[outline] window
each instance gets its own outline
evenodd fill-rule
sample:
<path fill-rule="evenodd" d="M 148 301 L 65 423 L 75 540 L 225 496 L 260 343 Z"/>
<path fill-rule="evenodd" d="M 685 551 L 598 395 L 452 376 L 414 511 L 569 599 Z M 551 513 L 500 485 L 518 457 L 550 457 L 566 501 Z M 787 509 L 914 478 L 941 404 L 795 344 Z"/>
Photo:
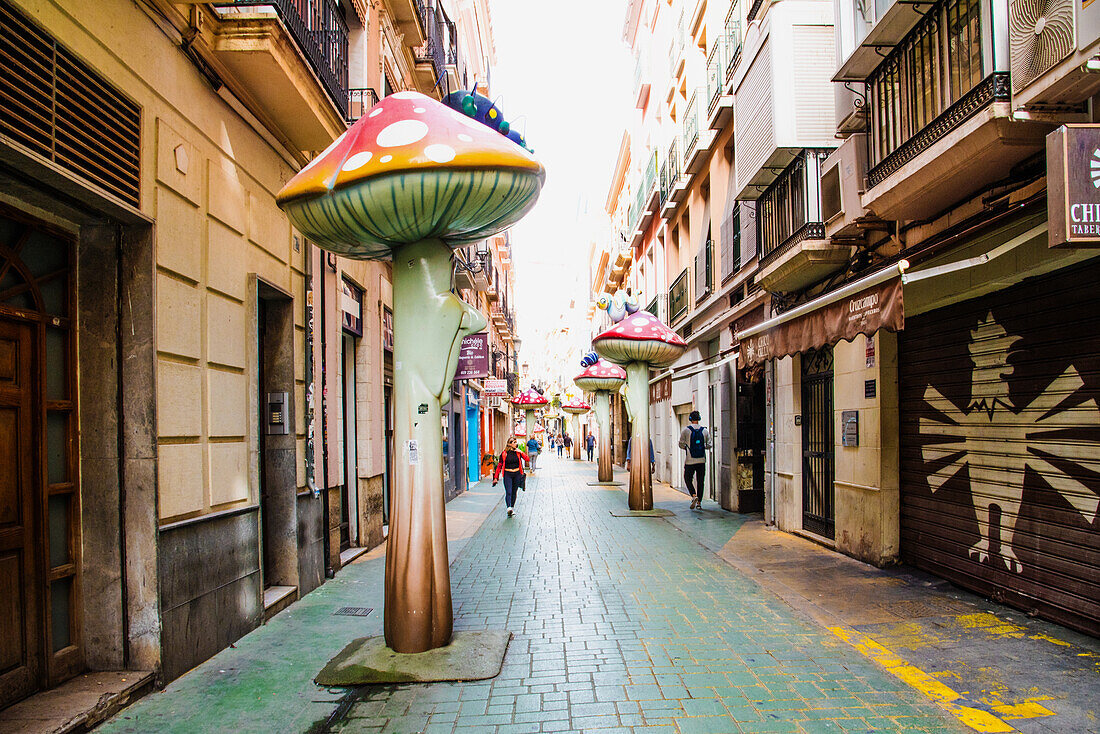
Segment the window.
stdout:
<path fill-rule="evenodd" d="M 872 166 L 877 164 L 932 122 L 979 84 L 986 76 L 981 23 L 981 12 L 978 0 L 945 0 L 930 12 L 880 66 L 868 81 L 871 100 L 872 124 Z"/>

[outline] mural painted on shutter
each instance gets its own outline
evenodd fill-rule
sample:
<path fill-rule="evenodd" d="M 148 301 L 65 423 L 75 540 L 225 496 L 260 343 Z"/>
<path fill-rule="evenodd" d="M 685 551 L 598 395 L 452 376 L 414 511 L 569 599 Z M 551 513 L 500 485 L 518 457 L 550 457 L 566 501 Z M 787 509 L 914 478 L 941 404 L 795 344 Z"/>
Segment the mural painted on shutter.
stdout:
<path fill-rule="evenodd" d="M 1002 601 L 1094 634 L 1100 630 L 1100 294 L 1094 285 L 1100 278 L 1100 265 L 1091 264 L 1036 278 L 987 296 L 908 318 L 898 340 L 901 413 L 901 550 L 903 559 Z"/>

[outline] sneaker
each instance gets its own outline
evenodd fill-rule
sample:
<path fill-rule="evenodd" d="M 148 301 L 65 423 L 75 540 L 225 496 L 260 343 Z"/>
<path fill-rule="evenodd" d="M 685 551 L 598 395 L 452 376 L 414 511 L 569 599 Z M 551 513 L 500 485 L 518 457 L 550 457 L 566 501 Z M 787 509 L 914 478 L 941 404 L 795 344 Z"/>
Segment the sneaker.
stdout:
<path fill-rule="evenodd" d="M 507 513 L 508 516 L 511 517 L 513 516 L 513 508 L 508 508 Z"/>
<path fill-rule="evenodd" d="M 698 507 L 700 503 L 698 498 L 693 496 L 692 499 L 690 506 L 690 509 L 694 509 Z"/>

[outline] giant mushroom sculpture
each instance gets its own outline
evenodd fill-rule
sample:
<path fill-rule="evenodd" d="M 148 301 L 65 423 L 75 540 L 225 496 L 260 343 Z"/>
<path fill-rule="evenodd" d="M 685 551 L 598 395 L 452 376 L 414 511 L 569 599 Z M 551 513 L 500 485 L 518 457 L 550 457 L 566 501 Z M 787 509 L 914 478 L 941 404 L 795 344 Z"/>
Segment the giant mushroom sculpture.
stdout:
<path fill-rule="evenodd" d="M 386 559 L 384 628 L 387 647 L 399 653 L 418 653 L 446 645 L 451 640 L 453 617 L 449 576 L 442 473 L 441 405 L 451 389 L 462 337 L 485 328 L 485 318 L 451 293 L 452 249 L 478 241 L 512 226 L 535 204 L 544 179 L 544 169 L 528 151 L 478 122 L 420 93 L 400 92 L 386 97 L 285 185 L 276 200 L 303 235 L 323 249 L 355 259 L 393 260 L 395 437 L 399 452 Z"/>
<path fill-rule="evenodd" d="M 576 396 L 562 402 L 562 410 L 572 416 L 571 424 L 571 428 L 573 435 L 572 444 L 573 460 L 581 460 L 581 447 L 579 421 L 579 416 L 588 412 L 592 408 L 580 396 Z"/>
<path fill-rule="evenodd" d="M 620 367 L 605 360 L 600 359 L 574 378 L 574 383 L 582 390 L 593 393 L 596 418 L 600 431 L 597 470 L 597 484 L 614 484 L 611 449 L 610 394 L 618 391 L 626 380 L 626 372 Z"/>
<path fill-rule="evenodd" d="M 624 365 L 627 377 L 625 398 L 632 425 L 629 496 L 628 505 L 630 510 L 651 510 L 653 501 L 649 455 L 649 369 L 669 366 L 685 351 L 686 345 L 683 339 L 649 312 L 639 311 L 627 317 L 593 339 L 593 349 L 607 360 Z"/>
<path fill-rule="evenodd" d="M 549 400 L 535 390 L 530 388 L 517 394 L 511 401 L 515 409 L 525 411 L 525 427 L 533 427 L 535 423 L 534 410 L 545 408 L 549 404 Z"/>

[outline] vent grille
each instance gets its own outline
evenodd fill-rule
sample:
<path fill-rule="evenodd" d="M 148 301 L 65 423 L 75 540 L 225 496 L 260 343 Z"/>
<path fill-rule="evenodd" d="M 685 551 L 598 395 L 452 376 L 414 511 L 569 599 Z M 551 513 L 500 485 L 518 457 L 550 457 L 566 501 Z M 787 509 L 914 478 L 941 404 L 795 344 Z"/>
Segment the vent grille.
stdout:
<path fill-rule="evenodd" d="M 1014 92 L 1021 90 L 1071 53 L 1074 49 L 1075 16 L 1073 0 L 1017 0 L 1010 5 L 1010 29 L 1011 81 Z"/>
<path fill-rule="evenodd" d="M 343 607 L 332 613 L 335 616 L 353 616 L 364 617 L 369 615 L 373 610 L 373 608 L 357 607 Z"/>
<path fill-rule="evenodd" d="M 14 9 L 6 0 L 0 0 L 0 134 L 88 180 L 136 207 L 140 205 L 140 109 L 72 53 Z"/>

